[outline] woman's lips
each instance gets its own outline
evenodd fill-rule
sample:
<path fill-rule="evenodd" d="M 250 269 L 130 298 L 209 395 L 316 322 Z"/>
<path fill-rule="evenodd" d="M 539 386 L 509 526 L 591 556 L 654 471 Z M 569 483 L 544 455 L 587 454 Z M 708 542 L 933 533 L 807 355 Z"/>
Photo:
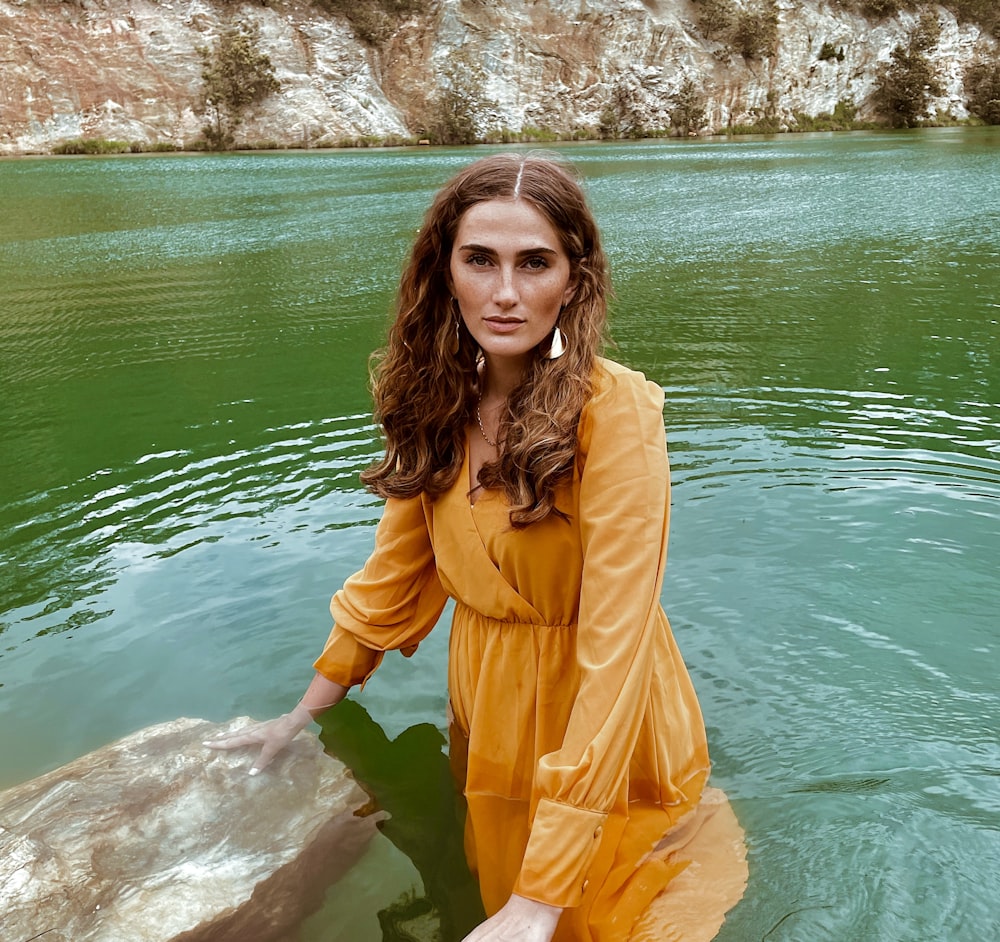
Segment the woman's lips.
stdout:
<path fill-rule="evenodd" d="M 486 318 L 485 322 L 489 329 L 498 333 L 508 333 L 514 331 L 524 323 L 522 320 L 515 318 Z"/>

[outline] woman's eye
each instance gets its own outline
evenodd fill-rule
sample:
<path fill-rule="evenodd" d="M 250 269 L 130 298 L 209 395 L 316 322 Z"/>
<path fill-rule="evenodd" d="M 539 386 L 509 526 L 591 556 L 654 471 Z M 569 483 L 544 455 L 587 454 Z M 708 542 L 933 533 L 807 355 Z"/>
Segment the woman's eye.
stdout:
<path fill-rule="evenodd" d="M 466 262 L 471 265 L 481 267 L 489 264 L 489 259 L 485 255 L 479 254 L 469 255 Z"/>
<path fill-rule="evenodd" d="M 529 269 L 540 270 L 548 267 L 547 261 L 541 257 L 534 257 L 527 259 L 525 264 Z"/>

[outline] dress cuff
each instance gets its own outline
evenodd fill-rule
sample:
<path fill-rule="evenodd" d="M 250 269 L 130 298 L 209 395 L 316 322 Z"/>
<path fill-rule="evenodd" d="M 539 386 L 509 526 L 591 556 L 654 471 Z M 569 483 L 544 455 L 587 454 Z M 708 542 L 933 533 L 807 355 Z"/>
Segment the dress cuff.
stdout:
<path fill-rule="evenodd" d="M 314 663 L 315 670 L 329 680 L 346 687 L 352 687 L 359 684 L 363 687 L 382 660 L 383 652 L 374 650 L 363 645 L 348 631 L 334 625 L 321 656 Z"/>
<path fill-rule="evenodd" d="M 588 885 L 587 876 L 599 848 L 607 813 L 574 807 L 548 799 L 541 799 L 538 803 L 522 865 L 514 890 L 519 895 L 557 907 L 569 908 L 579 906 Z"/>

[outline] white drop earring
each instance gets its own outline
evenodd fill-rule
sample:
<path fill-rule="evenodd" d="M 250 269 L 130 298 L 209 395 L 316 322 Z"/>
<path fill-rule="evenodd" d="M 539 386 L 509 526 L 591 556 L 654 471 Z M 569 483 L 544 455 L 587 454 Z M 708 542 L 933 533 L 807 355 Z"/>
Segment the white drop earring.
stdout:
<path fill-rule="evenodd" d="M 565 346 L 562 334 L 557 325 L 553 330 L 552 338 L 549 350 L 545 356 L 546 359 L 553 360 L 557 359 L 565 353 Z"/>

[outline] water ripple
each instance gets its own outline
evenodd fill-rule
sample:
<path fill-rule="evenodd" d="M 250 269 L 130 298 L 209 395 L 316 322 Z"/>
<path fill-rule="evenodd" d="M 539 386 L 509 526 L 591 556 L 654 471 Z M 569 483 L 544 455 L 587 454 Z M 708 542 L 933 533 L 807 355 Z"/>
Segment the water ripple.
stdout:
<path fill-rule="evenodd" d="M 378 500 L 359 494 L 356 475 L 378 455 L 378 443 L 369 416 L 351 415 L 319 422 L 267 428 L 254 446 L 200 456 L 189 450 L 171 450 L 139 456 L 133 468 L 102 469 L 77 483 L 34 495 L 5 507 L 2 543 L 7 559 L 31 560 L 18 566 L 17 584 L 3 587 L 11 609 L 29 606 L 55 583 L 63 587 L 59 596 L 25 617 L 50 621 L 55 614 L 75 607 L 93 596 L 113 575 L 106 567 L 109 552 L 117 545 L 130 543 L 145 548 L 140 555 L 149 558 L 168 557 L 196 545 L 225 539 L 238 521 L 261 523 L 278 508 L 307 507 L 333 493 L 343 494 L 342 513 L 315 525 L 324 528 L 360 524 L 377 516 Z M 277 534 L 264 532 L 256 539 L 277 539 Z M 64 628 L 78 627 L 69 619 Z"/>

